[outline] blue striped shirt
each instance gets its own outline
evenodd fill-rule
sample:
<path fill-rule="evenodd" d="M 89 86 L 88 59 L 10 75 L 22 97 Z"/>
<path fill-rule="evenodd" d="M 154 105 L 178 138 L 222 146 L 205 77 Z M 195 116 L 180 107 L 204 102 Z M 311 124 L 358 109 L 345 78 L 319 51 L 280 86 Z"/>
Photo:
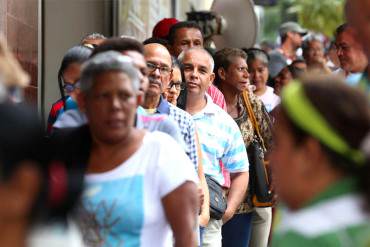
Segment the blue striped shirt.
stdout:
<path fill-rule="evenodd" d="M 222 109 L 213 103 L 212 99 L 207 95 L 207 103 L 205 108 L 192 116 L 196 124 L 197 129 L 202 151 L 202 161 L 205 174 L 210 176 L 217 180 L 221 185 L 224 184 L 224 179 L 219 162 L 221 159 L 227 171 L 231 173 L 244 172 L 249 170 L 249 165 L 248 158 L 244 142 L 239 128 L 233 119 Z"/>

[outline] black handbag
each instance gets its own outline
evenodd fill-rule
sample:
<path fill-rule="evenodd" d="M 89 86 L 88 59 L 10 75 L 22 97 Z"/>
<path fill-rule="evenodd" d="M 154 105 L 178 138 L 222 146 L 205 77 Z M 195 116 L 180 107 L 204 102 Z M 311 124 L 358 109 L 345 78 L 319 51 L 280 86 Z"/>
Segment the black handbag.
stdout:
<path fill-rule="evenodd" d="M 266 150 L 263 139 L 260 133 L 259 127 L 246 91 L 243 94 L 243 98 L 251 121 L 256 134 L 255 137 L 248 147 L 247 149 L 248 157 L 250 165 L 249 188 L 249 194 L 247 197 L 247 201 L 251 202 L 252 206 L 259 207 L 269 207 L 273 206 L 273 195 L 270 189 L 270 183 L 268 173 L 266 167 L 266 163 L 264 160 L 264 154 Z"/>
<path fill-rule="evenodd" d="M 214 179 L 211 177 L 207 175 L 205 175 L 209 191 L 210 207 L 210 218 L 218 220 L 222 219 L 227 207 L 227 202 L 223 194 L 223 189 L 221 185 Z"/>
<path fill-rule="evenodd" d="M 251 199 L 253 206 L 258 207 L 268 207 L 272 206 L 272 194 L 270 188 L 268 176 L 264 162 L 264 150 L 256 139 L 254 139 L 247 149 L 248 157 L 250 164 L 250 184 Z"/>

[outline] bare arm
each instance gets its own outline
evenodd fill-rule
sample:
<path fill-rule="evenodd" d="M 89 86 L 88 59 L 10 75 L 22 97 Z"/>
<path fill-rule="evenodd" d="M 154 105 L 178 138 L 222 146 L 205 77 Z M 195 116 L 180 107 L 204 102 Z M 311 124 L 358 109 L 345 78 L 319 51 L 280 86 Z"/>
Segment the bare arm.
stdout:
<path fill-rule="evenodd" d="M 200 189 L 202 190 L 203 196 L 203 202 L 201 201 L 202 205 L 201 206 L 201 212 L 199 218 L 199 224 L 204 227 L 207 226 L 210 218 L 209 206 L 210 208 L 209 201 L 209 192 L 207 183 L 205 177 L 202 161 L 202 152 L 200 146 L 198 136 L 196 131 L 196 141 L 198 157 L 198 175 L 200 183 Z"/>
<path fill-rule="evenodd" d="M 196 218 L 198 214 L 198 201 L 197 190 L 196 185 L 192 182 L 187 181 L 173 191 L 164 197 L 162 201 L 164 208 L 166 217 L 172 229 L 174 235 L 176 247 L 185 247 L 196 246 L 197 238 L 195 233 L 196 223 Z"/>
<path fill-rule="evenodd" d="M 238 173 L 234 173 L 230 174 L 231 178 L 231 184 L 229 192 L 227 199 L 227 208 L 224 215 L 222 219 L 224 224 L 225 223 L 232 218 L 238 208 L 243 200 L 247 189 L 249 177 L 249 172 L 242 172 Z"/>

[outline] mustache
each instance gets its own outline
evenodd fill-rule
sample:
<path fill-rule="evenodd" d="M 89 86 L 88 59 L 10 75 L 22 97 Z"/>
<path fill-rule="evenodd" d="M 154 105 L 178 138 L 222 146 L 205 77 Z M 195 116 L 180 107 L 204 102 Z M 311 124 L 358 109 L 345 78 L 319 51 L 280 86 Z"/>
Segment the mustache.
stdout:
<path fill-rule="evenodd" d="M 159 80 L 152 76 L 150 76 L 148 77 L 149 83 L 153 84 L 157 84 L 161 86 L 162 84 L 161 80 Z"/>

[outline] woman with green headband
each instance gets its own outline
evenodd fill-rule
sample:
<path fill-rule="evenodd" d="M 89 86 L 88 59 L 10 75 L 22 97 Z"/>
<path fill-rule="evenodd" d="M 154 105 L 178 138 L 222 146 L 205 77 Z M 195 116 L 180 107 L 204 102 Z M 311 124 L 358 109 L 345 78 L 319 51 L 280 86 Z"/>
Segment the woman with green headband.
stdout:
<path fill-rule="evenodd" d="M 300 82 L 295 81 L 288 85 L 282 92 L 282 103 L 277 109 L 277 116 L 275 130 L 275 147 L 271 155 L 273 174 L 277 192 L 284 207 L 276 218 L 272 247 L 285 246 L 326 246 L 370 246 L 370 218 L 367 210 L 370 204 L 370 166 L 369 162 L 370 138 L 370 109 L 366 96 L 359 92 L 345 85 L 342 80 L 332 76 L 304 77 Z"/>

